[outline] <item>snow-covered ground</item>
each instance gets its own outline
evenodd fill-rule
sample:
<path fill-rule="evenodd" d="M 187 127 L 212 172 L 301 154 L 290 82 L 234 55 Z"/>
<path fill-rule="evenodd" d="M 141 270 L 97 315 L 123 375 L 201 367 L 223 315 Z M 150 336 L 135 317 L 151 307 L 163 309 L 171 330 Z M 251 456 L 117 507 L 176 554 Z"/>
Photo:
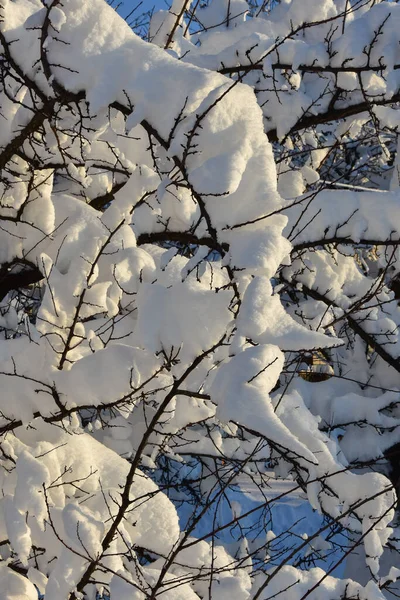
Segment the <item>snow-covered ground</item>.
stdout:
<path fill-rule="evenodd" d="M 270 542 L 270 555 L 273 562 L 274 553 L 278 557 L 277 564 L 281 563 L 293 550 L 326 524 L 322 516 L 312 508 L 305 495 L 293 480 L 277 479 L 272 471 L 261 476 L 240 474 L 235 481 L 235 485 L 228 488 L 223 498 L 211 508 L 207 517 L 202 519 L 193 532 L 194 537 L 208 537 L 213 528 L 220 528 L 215 540 L 228 546 L 233 554 L 245 538 L 252 550 L 264 544 L 266 540 Z M 315 560 L 315 565 L 328 569 L 341 558 L 341 553 L 325 544 L 325 538 L 330 530 L 326 529 L 318 540 L 313 543 L 313 548 L 320 550 L 321 560 Z M 312 553 L 312 549 L 309 545 L 288 561 L 291 565 Z M 190 515 L 190 507 L 186 505 L 178 509 L 182 528 Z M 343 562 L 334 572 L 334 576 L 343 576 L 345 567 Z M 345 540 L 339 532 L 332 541 L 338 543 Z M 325 559 L 325 550 L 329 555 Z"/>

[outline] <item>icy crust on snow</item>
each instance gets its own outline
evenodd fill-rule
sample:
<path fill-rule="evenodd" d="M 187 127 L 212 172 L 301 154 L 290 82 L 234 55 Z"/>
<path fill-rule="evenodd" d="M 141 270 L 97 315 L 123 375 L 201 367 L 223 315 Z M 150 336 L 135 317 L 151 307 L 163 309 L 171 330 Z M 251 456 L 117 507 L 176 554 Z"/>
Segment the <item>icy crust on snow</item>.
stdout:
<path fill-rule="evenodd" d="M 4 495 L 0 503 L 5 507 L 6 520 L 1 523 L 1 539 L 7 538 L 24 563 L 33 545 L 40 546 L 45 540 L 49 558 L 56 557 L 48 566 L 50 574 L 45 589 L 46 599 L 56 600 L 72 591 L 91 558 L 95 559 L 102 554 L 102 539 L 118 509 L 118 498 L 129 469 L 129 463 L 87 434 L 74 435 L 41 423 L 34 432 L 27 430 L 24 441 L 11 438 L 1 446 L 7 450 L 11 467 L 8 474 L 4 468 L 1 475 L 1 483 Z M 130 547 L 137 545 L 162 554 L 167 554 L 179 536 L 178 516 L 172 504 L 149 478 L 137 469 L 130 492 L 132 503 L 120 529 L 122 537 L 118 537 L 114 543 L 114 549 Z M 117 568 L 122 568 L 121 557 L 116 557 L 104 560 Z"/>

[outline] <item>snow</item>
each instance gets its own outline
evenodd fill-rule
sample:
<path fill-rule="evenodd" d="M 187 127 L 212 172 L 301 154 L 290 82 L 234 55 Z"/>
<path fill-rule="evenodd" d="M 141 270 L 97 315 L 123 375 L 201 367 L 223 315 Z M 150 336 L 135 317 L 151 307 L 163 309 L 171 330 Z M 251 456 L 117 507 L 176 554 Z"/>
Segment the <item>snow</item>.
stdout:
<path fill-rule="evenodd" d="M 294 204 L 288 203 L 285 212 L 289 218 L 285 233 L 290 235 L 291 242 L 295 245 L 313 241 L 335 238 L 348 239 L 357 243 L 361 240 L 369 240 L 384 241 L 389 238 L 398 239 L 396 225 L 400 220 L 400 201 L 398 193 L 385 193 L 384 203 L 378 191 L 363 192 L 341 191 L 340 195 L 330 191 L 322 191 L 317 194 L 306 195 Z M 305 219 L 312 224 L 304 230 Z M 302 218 L 302 211 L 307 205 L 307 213 Z"/>
<path fill-rule="evenodd" d="M 31 582 L 21 575 L 14 572 L 5 565 L 2 565 L 0 571 L 0 583 L 4 600 L 37 600 L 37 590 Z"/>
<path fill-rule="evenodd" d="M 101 555 L 102 551 L 101 541 L 105 532 L 104 524 L 101 520 L 95 519 L 93 515 L 83 507 L 72 504 L 67 504 L 64 509 L 62 515 L 64 528 L 68 538 L 67 542 L 69 546 L 84 554 L 91 559 L 96 559 Z"/>
<path fill-rule="evenodd" d="M 331 576 L 327 576 L 323 570 L 319 568 L 312 568 L 306 572 L 291 566 L 284 566 L 271 582 L 267 584 L 261 597 L 266 599 L 272 596 L 282 600 L 300 600 L 309 590 L 313 589 L 312 593 L 308 594 L 309 600 L 324 600 L 328 597 L 340 597 L 344 594 L 348 594 L 352 596 L 358 597 L 363 600 L 384 600 L 384 596 L 374 581 L 371 581 L 364 587 L 350 579 L 337 579 Z M 268 576 L 275 575 L 272 569 L 266 576 L 261 574 L 257 576 L 253 585 L 254 592 L 268 581 Z"/>
<path fill-rule="evenodd" d="M 245 20 L 245 16 L 248 11 L 248 4 L 243 0 L 235 0 L 230 3 L 226 0 L 219 0 L 200 10 L 198 17 L 203 28 L 206 29 L 212 26 L 219 25 L 224 25 L 232 27 L 235 27 Z"/>
<path fill-rule="evenodd" d="M 194 282 L 187 283 L 179 282 L 167 288 L 158 284 L 146 285 L 141 286 L 137 301 L 139 314 L 135 335 L 138 341 L 138 345 L 148 348 L 154 352 L 164 349 L 168 353 L 182 353 L 186 356 L 194 358 L 198 354 L 216 344 L 223 336 L 232 317 L 226 307 L 227 303 L 231 297 L 231 293 L 222 291 L 218 293 L 205 290 L 201 285 Z"/>
<path fill-rule="evenodd" d="M 151 380 L 160 368 L 160 364 L 154 356 L 146 351 L 121 344 L 115 344 L 106 348 L 98 350 L 76 362 L 69 371 L 62 371 L 54 374 L 56 384 L 62 399 L 69 398 L 69 402 L 76 406 L 96 406 L 109 403 L 113 399 L 127 397 L 132 401 L 136 392 L 144 388 L 145 384 Z M 110 370 L 110 377 L 105 381 L 98 376 L 106 370 Z"/>
<path fill-rule="evenodd" d="M 47 577 L 41 573 L 38 569 L 31 567 L 28 570 L 27 575 L 28 579 L 38 588 L 40 594 L 43 594 L 45 590 L 47 583 Z"/>
<path fill-rule="evenodd" d="M 31 533 L 29 526 L 27 525 L 25 515 L 18 511 L 13 503 L 13 500 L 11 496 L 7 495 L 2 500 L 3 509 L 6 522 L 6 531 L 12 547 L 18 554 L 23 565 L 26 565 L 32 544 Z"/>
<path fill-rule="evenodd" d="M 399 123 L 396 109 L 384 105 L 398 89 L 398 31 L 400 7 L 390 2 L 370 3 L 342 20 L 343 1 L 286 1 L 252 16 L 244 0 L 214 0 L 198 10 L 190 28 L 182 15 L 172 39 L 169 34 L 186 3 L 180 0 L 152 18 L 153 45 L 140 40 L 106 2 L 18 0 L 4 3 L 2 21 L 1 149 L 0 230 L 1 284 L 30 269 L 39 283 L 5 291 L 0 304 L 1 469 L 0 476 L 1 587 L 5 600 L 37 598 L 37 589 L 48 600 L 68 598 L 89 567 L 91 583 L 81 592 L 94 599 L 98 594 L 143 600 L 160 578 L 158 594 L 167 600 L 251 598 L 263 587 L 259 597 L 289 600 L 353 597 L 374 600 L 385 597 L 377 583 L 387 543 L 397 535 L 393 521 L 395 497 L 383 456 L 399 442 L 398 361 L 400 354 L 400 310 L 387 282 L 399 273 L 399 195 L 394 172 L 390 191 L 365 191 L 364 181 L 352 189 L 324 191 L 323 169 L 341 165 L 331 154 L 343 143 L 351 145 L 373 123 L 394 130 Z M 336 521 L 364 546 L 366 564 L 373 578 L 367 585 L 333 576 L 323 558 L 336 548 L 326 529 L 316 534 L 324 518 Z M 356 169 L 387 176 L 394 132 L 381 131 L 375 147 L 359 144 Z M 327 111 L 349 109 L 350 118 L 288 136 L 291 130 Z M 267 513 L 256 525 L 245 512 L 250 501 Z M 377 103 L 369 112 L 350 114 L 366 97 Z M 382 585 L 399 576 L 396 570 L 386 569 Z M 286 143 L 275 146 L 277 166 L 267 134 Z M 247 66 L 242 75 L 217 73 L 241 66 Z M 111 540 L 105 541 L 116 518 L 120 521 Z M 231 521 L 232 525 L 211 536 L 212 529 Z M 317 568 L 308 567 L 315 554 L 319 552 Z M 367 469 L 376 460 L 383 473 Z M 12 571 L 22 565 L 27 577 Z M 311 382 L 316 373 L 325 381 Z M 260 484 L 270 478 L 271 489 Z"/>
<path fill-rule="evenodd" d="M 279 265 L 285 260 L 286 256 L 290 253 L 291 247 L 287 240 L 282 237 L 282 231 L 287 222 L 283 216 L 278 216 L 268 220 L 267 224 L 261 227 L 256 225 L 244 227 L 229 236 L 226 236 L 230 243 L 230 247 L 229 252 L 232 266 L 239 270 L 246 270 L 247 273 L 272 277 L 275 273 Z"/>
<path fill-rule="evenodd" d="M 340 340 L 333 338 L 329 338 L 320 333 L 308 331 L 297 323 L 286 313 L 278 295 L 272 295 L 272 287 L 267 277 L 256 277 L 249 285 L 244 296 L 242 309 L 238 318 L 238 331 L 241 335 L 249 337 L 262 344 L 268 343 L 275 344 L 285 350 L 294 350 L 333 346 L 342 344 Z"/>
<path fill-rule="evenodd" d="M 252 348 L 248 348 L 221 367 L 211 385 L 210 392 L 211 397 L 218 404 L 217 415 L 222 421 L 231 421 L 238 422 L 254 431 L 259 432 L 274 443 L 283 448 L 288 448 L 312 463 L 315 461 L 313 455 L 295 438 L 274 413 L 271 401 L 267 393 L 272 389 L 283 366 L 283 355 L 276 346 L 268 345 L 262 345 Z"/>
<path fill-rule="evenodd" d="M 61 29 L 62 26 L 66 23 L 67 19 L 67 18 L 63 10 L 56 6 L 52 6 L 52 7 L 49 13 L 49 19 L 53 28 L 59 33 Z"/>
<path fill-rule="evenodd" d="M 233 594 L 238 594 L 245 599 L 250 598 L 251 579 L 249 575 L 244 568 L 233 571 L 230 567 L 232 563 L 233 559 L 222 546 L 218 545 L 211 549 L 209 543 L 199 541 L 189 548 L 182 550 L 177 557 L 177 562 L 183 566 L 177 569 L 176 575 L 180 575 L 190 570 L 201 572 L 204 567 L 210 568 L 212 564 L 217 574 L 212 586 L 212 595 L 218 594 L 220 600 L 229 600 Z M 198 596 L 195 597 L 203 597 L 209 588 L 209 582 L 200 580 L 194 583 L 193 587 Z M 188 542 L 195 542 L 197 540 L 188 538 Z"/>
<path fill-rule="evenodd" d="M 28 556 L 31 544 L 38 545 L 48 538 L 52 538 L 51 530 L 47 527 L 45 533 L 35 525 L 45 516 L 48 521 L 43 486 L 47 487 L 48 501 L 65 507 L 51 509 L 51 517 L 60 538 L 82 555 L 83 559 L 73 555 L 64 549 L 65 556 L 60 555 L 58 566 L 52 571 L 46 589 L 46 596 L 56 598 L 61 589 L 71 590 L 79 578 L 79 572 L 85 566 L 84 558 L 95 557 L 101 554 L 101 541 L 110 508 L 109 501 L 114 497 L 129 467 L 126 461 L 87 434 L 75 436 L 60 432 L 48 425 L 41 426 L 41 434 L 45 439 L 53 441 L 49 451 L 44 451 L 40 442 L 31 447 L 25 445 L 17 461 L 17 485 L 14 497 L 9 495 L 2 501 L 6 508 L 8 535 L 14 550 L 19 552 L 22 560 Z M 162 494 L 153 495 L 158 487 L 139 471 L 130 490 L 132 499 L 130 524 L 124 525 L 127 533 L 137 544 L 162 553 L 167 552 L 176 539 L 179 530 L 176 512 L 169 500 Z M 51 482 L 62 481 L 64 477 L 72 482 L 80 480 L 80 486 L 70 485 L 66 482 L 61 486 L 52 488 Z M 31 453 L 41 455 L 41 463 L 36 459 L 35 469 L 22 470 L 35 460 Z M 76 570 L 73 579 L 69 579 L 68 570 L 67 565 Z M 61 542 L 53 538 L 52 545 L 60 550 Z M 140 499 L 145 493 L 151 495 L 145 504 Z M 19 488 L 24 484 L 25 498 L 21 498 Z M 80 506 L 79 499 L 86 496 L 86 502 Z M 75 502 L 66 501 L 75 497 Z M 101 491 L 97 486 L 101 481 Z M 26 480 L 31 487 L 27 489 Z"/>

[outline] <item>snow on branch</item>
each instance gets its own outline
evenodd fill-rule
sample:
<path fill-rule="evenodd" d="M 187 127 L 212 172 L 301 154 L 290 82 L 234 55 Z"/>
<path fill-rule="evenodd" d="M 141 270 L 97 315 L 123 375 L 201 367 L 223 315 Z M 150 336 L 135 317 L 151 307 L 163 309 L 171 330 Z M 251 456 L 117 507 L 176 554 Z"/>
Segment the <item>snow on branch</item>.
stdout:
<path fill-rule="evenodd" d="M 398 6 L 387 2 L 326 0 L 248 3 L 243 0 L 212 0 L 208 6 L 178 0 L 151 20 L 149 44 L 140 39 L 104 0 L 15 0 L 0 3 L 0 189 L 0 455 L 1 462 L 0 583 L 6 599 L 48 600 L 214 598 L 303 600 L 309 597 L 383 599 L 387 589 L 395 589 L 398 573 L 394 568 L 378 571 L 398 548 L 395 517 L 398 487 L 400 314 L 398 300 L 400 224 L 397 151 L 399 75 Z M 366 586 L 340 569 L 363 545 L 369 582 Z"/>

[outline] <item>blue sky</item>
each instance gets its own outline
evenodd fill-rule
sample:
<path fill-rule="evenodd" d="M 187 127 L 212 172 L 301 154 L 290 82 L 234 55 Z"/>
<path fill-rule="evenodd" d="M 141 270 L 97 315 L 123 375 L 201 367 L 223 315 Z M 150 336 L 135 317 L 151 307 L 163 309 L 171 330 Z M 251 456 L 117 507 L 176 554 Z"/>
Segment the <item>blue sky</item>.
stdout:
<path fill-rule="evenodd" d="M 158 9 L 162 9 L 166 8 L 171 4 L 164 0 L 143 0 L 141 6 L 137 9 L 136 14 L 142 13 L 152 9 L 154 5 Z M 137 6 L 140 0 L 116 0 L 115 5 L 122 4 L 118 10 L 118 12 L 124 17 L 130 13 L 135 6 Z"/>

